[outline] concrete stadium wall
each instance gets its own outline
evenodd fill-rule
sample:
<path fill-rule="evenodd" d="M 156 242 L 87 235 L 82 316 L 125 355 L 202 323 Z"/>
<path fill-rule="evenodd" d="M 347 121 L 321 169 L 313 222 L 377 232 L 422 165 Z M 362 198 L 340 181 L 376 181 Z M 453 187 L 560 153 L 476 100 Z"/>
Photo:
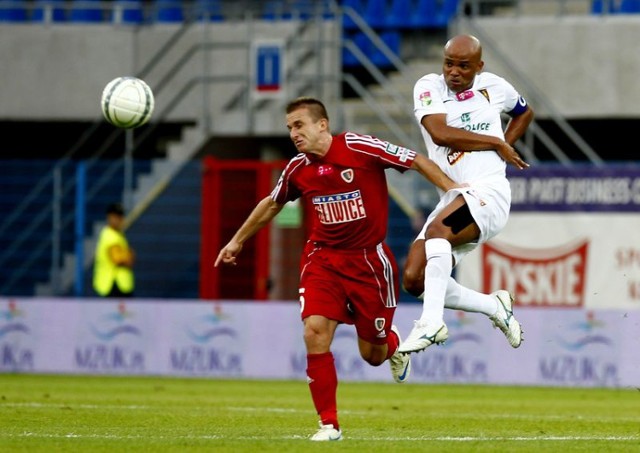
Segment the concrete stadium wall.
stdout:
<path fill-rule="evenodd" d="M 0 120 L 91 120 L 99 118 L 99 100 L 103 85 L 116 76 L 136 73 L 179 27 L 166 24 L 140 28 L 105 25 L 55 25 L 51 26 L 6 24 L 0 26 L 0 87 Z M 562 114 L 570 118 L 637 117 L 640 91 L 631 89 L 640 70 L 640 59 L 636 58 L 640 16 L 568 16 L 564 17 L 479 18 L 477 24 L 502 53 L 549 99 Z M 248 35 L 262 39 L 289 37 L 295 30 L 295 22 L 256 22 L 252 28 L 236 23 L 214 24 L 206 29 L 195 27 L 188 31 L 177 47 L 164 58 L 156 71 L 147 77 L 152 87 L 160 81 L 162 72 L 175 64 L 207 36 L 218 45 L 245 40 Z M 215 111 L 237 94 L 247 70 L 247 53 L 230 48 L 211 51 L 208 63 L 198 51 L 183 64 L 166 92 L 175 92 L 189 80 L 203 74 L 206 65 L 210 74 L 234 76 L 239 80 L 216 84 L 210 97 Z M 186 95 L 170 119 L 189 121 L 203 112 L 203 90 L 198 86 Z M 306 61 L 306 74 L 312 76 L 320 70 L 326 77 L 338 74 L 335 53 Z M 485 45 L 486 69 L 511 78 L 511 65 L 503 65 L 492 52 L 489 45 Z M 222 117 L 224 128 L 232 128 L 244 119 L 240 111 Z M 464 21 L 460 21 L 451 31 L 475 31 Z M 535 102 L 539 119 L 548 114 L 542 102 Z M 326 37 L 336 37 L 336 31 L 329 22 L 324 32 Z M 158 96 L 157 111 L 162 111 L 169 97 Z M 282 125 L 265 124 L 263 129 L 281 131 Z"/>
<path fill-rule="evenodd" d="M 120 75 L 136 75 L 179 29 L 180 25 L 162 24 L 140 28 L 109 25 L 66 24 L 46 26 L 30 24 L 0 24 L 0 59 L 2 66 L 0 73 L 0 120 L 92 120 L 101 118 L 99 106 L 102 90 L 109 81 Z M 176 95 L 192 82 L 193 87 L 182 94 L 176 108 L 168 119 L 178 121 L 191 121 L 202 115 L 208 101 L 211 112 L 221 112 L 223 106 L 242 94 L 250 80 L 250 46 L 253 41 L 295 38 L 297 52 L 301 48 L 310 49 L 318 39 L 335 39 L 335 24 L 326 23 L 321 28 L 307 27 L 301 34 L 298 21 L 282 22 L 229 23 L 192 26 L 160 61 L 154 70 L 144 77 L 156 94 L 156 112 L 162 112 Z M 295 64 L 297 79 L 289 82 L 289 88 L 295 89 L 298 78 L 336 75 L 338 59 L 331 47 L 326 45 L 302 62 L 292 53 L 285 58 L 285 72 Z M 247 115 L 240 103 L 236 112 L 230 111 L 224 120 L 232 127 L 243 119 L 232 115 Z M 231 79 L 206 86 L 193 80 L 204 75 Z M 175 76 L 160 93 L 156 89 L 172 68 L 176 69 Z M 206 41 L 214 44 L 204 53 L 199 46 Z M 277 119 L 281 120 L 282 109 L 279 104 Z M 280 120 L 276 130 L 283 130 Z"/>
<path fill-rule="evenodd" d="M 638 54 L 638 42 L 640 38 L 640 15 L 612 15 L 608 16 L 592 16 L 480 18 L 475 22 L 481 30 L 497 48 L 548 99 L 562 115 L 571 119 L 600 118 L 639 118 L 637 106 L 640 101 L 640 90 L 636 89 L 640 65 Z M 485 70 L 499 74 L 516 83 L 517 78 L 509 65 L 503 65 L 486 41 L 484 47 Z M 457 23 L 457 31 L 475 34 L 477 30 L 469 22 L 463 20 Z M 541 102 L 533 102 L 538 117 L 545 117 L 550 113 Z M 528 94 L 526 87 L 518 84 L 522 94 Z M 531 103 L 534 96 L 528 95 Z"/>

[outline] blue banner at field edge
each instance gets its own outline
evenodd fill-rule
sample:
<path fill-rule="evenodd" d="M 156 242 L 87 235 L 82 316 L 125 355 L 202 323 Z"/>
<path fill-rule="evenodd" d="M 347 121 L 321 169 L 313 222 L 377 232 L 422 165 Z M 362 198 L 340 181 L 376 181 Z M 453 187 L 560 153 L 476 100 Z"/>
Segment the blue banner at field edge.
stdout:
<path fill-rule="evenodd" d="M 507 176 L 511 184 L 512 198 L 511 212 L 537 211 L 544 212 L 640 212 L 640 163 L 611 164 L 604 166 L 595 166 L 588 164 L 580 164 L 570 167 L 553 164 L 535 165 L 521 172 L 509 166 Z"/>

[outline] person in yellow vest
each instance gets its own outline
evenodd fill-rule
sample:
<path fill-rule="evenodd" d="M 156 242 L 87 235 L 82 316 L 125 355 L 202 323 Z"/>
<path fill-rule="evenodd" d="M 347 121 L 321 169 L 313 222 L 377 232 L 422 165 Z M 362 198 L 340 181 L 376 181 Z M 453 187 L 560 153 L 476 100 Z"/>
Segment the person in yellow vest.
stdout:
<path fill-rule="evenodd" d="M 95 251 L 93 284 L 95 292 L 101 297 L 132 297 L 134 289 L 134 278 L 133 267 L 135 259 L 135 253 L 130 247 L 123 231 L 125 217 L 122 205 L 118 203 L 108 205 L 106 213 L 107 223 L 101 231 Z"/>

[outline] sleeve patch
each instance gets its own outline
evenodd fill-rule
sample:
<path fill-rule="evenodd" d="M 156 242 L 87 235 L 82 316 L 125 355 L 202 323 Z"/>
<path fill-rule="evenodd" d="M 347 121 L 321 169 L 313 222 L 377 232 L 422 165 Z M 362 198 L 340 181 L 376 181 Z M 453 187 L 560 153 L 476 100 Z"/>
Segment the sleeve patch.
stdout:
<path fill-rule="evenodd" d="M 389 143 L 385 150 L 386 153 L 396 157 L 400 162 L 405 162 L 414 160 L 416 155 L 415 151 L 402 147 Z"/>

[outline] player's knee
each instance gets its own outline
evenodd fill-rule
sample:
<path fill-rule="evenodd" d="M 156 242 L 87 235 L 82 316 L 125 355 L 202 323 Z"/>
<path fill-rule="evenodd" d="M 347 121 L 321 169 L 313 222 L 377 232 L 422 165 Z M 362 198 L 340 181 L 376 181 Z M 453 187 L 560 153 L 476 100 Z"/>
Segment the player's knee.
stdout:
<path fill-rule="evenodd" d="M 308 350 L 315 350 L 319 348 L 329 347 L 331 339 L 330 331 L 321 324 L 316 324 L 309 322 L 305 323 L 303 337 Z"/>
<path fill-rule="evenodd" d="M 368 354 L 362 354 L 362 358 L 370 365 L 375 367 L 379 366 L 386 361 L 386 356 L 382 354 L 378 353 L 372 352 Z"/>
<path fill-rule="evenodd" d="M 416 297 L 423 293 L 424 289 L 424 269 L 415 269 L 407 267 L 403 272 L 403 286 L 408 293 Z"/>
<path fill-rule="evenodd" d="M 426 238 L 448 238 L 451 231 L 449 227 L 440 222 L 432 222 L 428 227 L 426 231 Z"/>

